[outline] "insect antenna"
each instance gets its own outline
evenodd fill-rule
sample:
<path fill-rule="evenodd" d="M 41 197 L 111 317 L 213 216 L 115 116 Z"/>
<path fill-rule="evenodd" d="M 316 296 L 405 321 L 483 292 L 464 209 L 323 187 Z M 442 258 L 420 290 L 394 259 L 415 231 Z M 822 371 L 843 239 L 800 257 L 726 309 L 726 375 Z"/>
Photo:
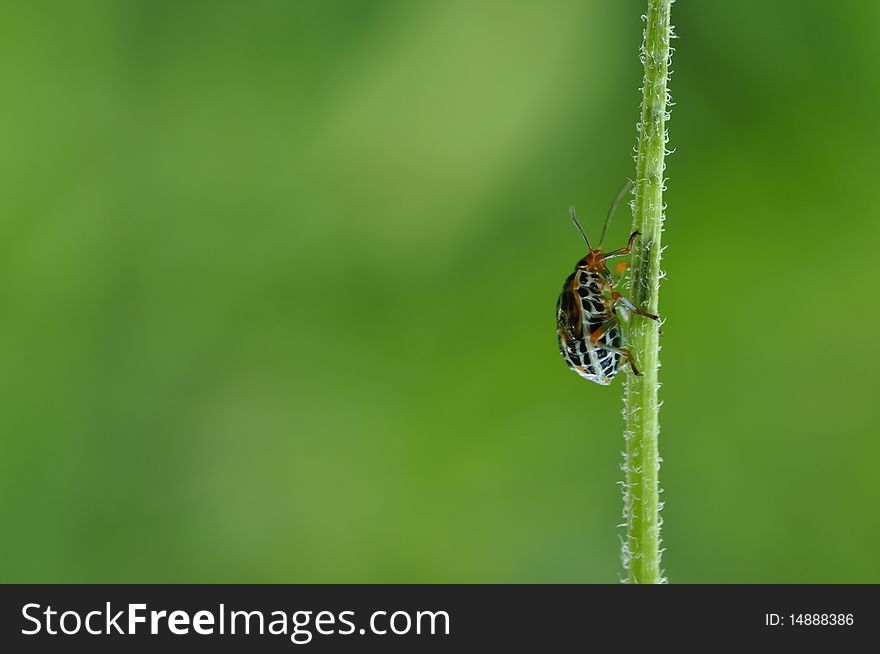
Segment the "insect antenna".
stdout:
<path fill-rule="evenodd" d="M 600 248 L 604 240 L 608 226 L 613 215 L 624 194 L 631 190 L 633 186 L 632 180 L 627 179 L 616 195 L 609 209 L 604 222 L 600 237 L 599 243 L 597 247 Z"/>
<path fill-rule="evenodd" d="M 589 250 L 593 250 L 587 237 L 576 216 L 575 209 L 572 205 L 569 209 L 570 216 L 574 224 L 582 236 Z"/>

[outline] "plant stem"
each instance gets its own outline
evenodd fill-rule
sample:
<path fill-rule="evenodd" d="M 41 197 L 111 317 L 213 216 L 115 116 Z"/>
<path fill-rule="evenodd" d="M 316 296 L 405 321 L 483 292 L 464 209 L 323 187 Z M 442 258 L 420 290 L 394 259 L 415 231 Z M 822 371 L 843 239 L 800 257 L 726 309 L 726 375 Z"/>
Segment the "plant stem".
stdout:
<path fill-rule="evenodd" d="M 654 321 L 633 314 L 628 344 L 641 367 L 644 376 L 627 375 L 624 403 L 626 430 L 624 513 L 627 524 L 627 534 L 623 549 L 623 557 L 630 583 L 660 583 L 664 581 L 660 563 L 660 529 L 659 474 L 660 460 L 658 446 L 659 424 L 658 378 L 659 358 L 659 325 Z M 644 65 L 643 92 L 637 154 L 633 229 L 642 232 L 631 255 L 631 297 L 636 306 L 652 314 L 658 314 L 658 294 L 660 277 L 661 236 L 664 213 L 663 201 L 667 110 L 667 83 L 670 54 L 670 0 L 649 0 L 641 55 Z"/>

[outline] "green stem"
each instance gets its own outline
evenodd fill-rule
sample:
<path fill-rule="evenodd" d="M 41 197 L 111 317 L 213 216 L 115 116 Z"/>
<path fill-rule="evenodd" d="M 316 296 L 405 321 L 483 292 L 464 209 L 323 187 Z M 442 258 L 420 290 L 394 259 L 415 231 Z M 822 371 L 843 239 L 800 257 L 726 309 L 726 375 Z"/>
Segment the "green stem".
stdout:
<path fill-rule="evenodd" d="M 660 531 L 659 472 L 660 462 L 658 446 L 659 424 L 658 378 L 659 358 L 659 327 L 655 321 L 634 315 L 631 319 L 629 346 L 641 367 L 644 376 L 627 375 L 624 403 L 626 433 L 624 513 L 627 523 L 627 534 L 623 553 L 630 583 L 660 583 L 664 581 L 660 564 Z M 634 217 L 633 229 L 642 232 L 631 255 L 631 297 L 637 307 L 657 315 L 661 249 L 661 234 L 664 217 L 663 201 L 666 135 L 668 66 L 670 57 L 670 0 L 648 0 L 642 55 L 645 70 L 636 166 Z"/>

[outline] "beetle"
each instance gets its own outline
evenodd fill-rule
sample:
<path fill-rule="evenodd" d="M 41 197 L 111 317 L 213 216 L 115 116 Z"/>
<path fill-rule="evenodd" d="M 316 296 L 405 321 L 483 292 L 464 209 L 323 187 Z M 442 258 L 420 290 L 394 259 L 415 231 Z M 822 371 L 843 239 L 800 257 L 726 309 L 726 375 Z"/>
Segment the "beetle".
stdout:
<path fill-rule="evenodd" d="M 575 264 L 574 270 L 565 281 L 557 302 L 557 334 L 560 353 L 570 369 L 584 378 L 602 385 L 610 384 L 617 372 L 622 358 L 626 360 L 635 376 L 641 376 L 635 357 L 625 346 L 620 320 L 628 321 L 630 312 L 660 322 L 658 316 L 639 309 L 613 287 L 619 280 L 614 280 L 606 264 L 609 259 L 628 255 L 640 232 L 633 231 L 624 247 L 607 252 L 600 250 L 609 221 L 624 193 L 631 189 L 631 182 L 627 182 L 619 191 L 606 216 L 598 247 L 593 247 L 577 219 L 574 207 L 569 210 L 571 219 L 585 241 L 589 252 Z"/>

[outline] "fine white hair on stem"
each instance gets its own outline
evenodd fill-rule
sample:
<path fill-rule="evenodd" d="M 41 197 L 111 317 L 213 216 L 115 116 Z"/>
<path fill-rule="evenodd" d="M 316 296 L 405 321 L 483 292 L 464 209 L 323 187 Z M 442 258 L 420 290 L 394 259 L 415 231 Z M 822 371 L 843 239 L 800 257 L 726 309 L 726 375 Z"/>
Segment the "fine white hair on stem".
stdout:
<path fill-rule="evenodd" d="M 639 58 L 644 67 L 640 118 L 637 124 L 638 140 L 635 150 L 636 171 L 632 202 L 633 230 L 642 233 L 633 250 L 628 283 L 632 300 L 638 308 L 657 315 L 659 283 L 663 275 L 659 265 L 663 249 L 661 242 L 666 206 L 663 200 L 665 185 L 665 156 L 670 153 L 666 125 L 672 104 L 668 87 L 672 51 L 669 42 L 673 35 L 670 23 L 670 8 L 673 0 L 648 0 L 648 11 L 643 17 L 645 24 Z M 642 367 L 643 376 L 627 375 L 623 413 L 626 424 L 624 435 L 626 450 L 624 454 L 623 514 L 627 534 L 621 540 L 621 555 L 628 583 L 664 583 L 666 579 L 662 564 L 659 470 L 661 461 L 658 447 L 659 425 L 659 326 L 656 321 L 634 316 L 628 345 Z"/>

